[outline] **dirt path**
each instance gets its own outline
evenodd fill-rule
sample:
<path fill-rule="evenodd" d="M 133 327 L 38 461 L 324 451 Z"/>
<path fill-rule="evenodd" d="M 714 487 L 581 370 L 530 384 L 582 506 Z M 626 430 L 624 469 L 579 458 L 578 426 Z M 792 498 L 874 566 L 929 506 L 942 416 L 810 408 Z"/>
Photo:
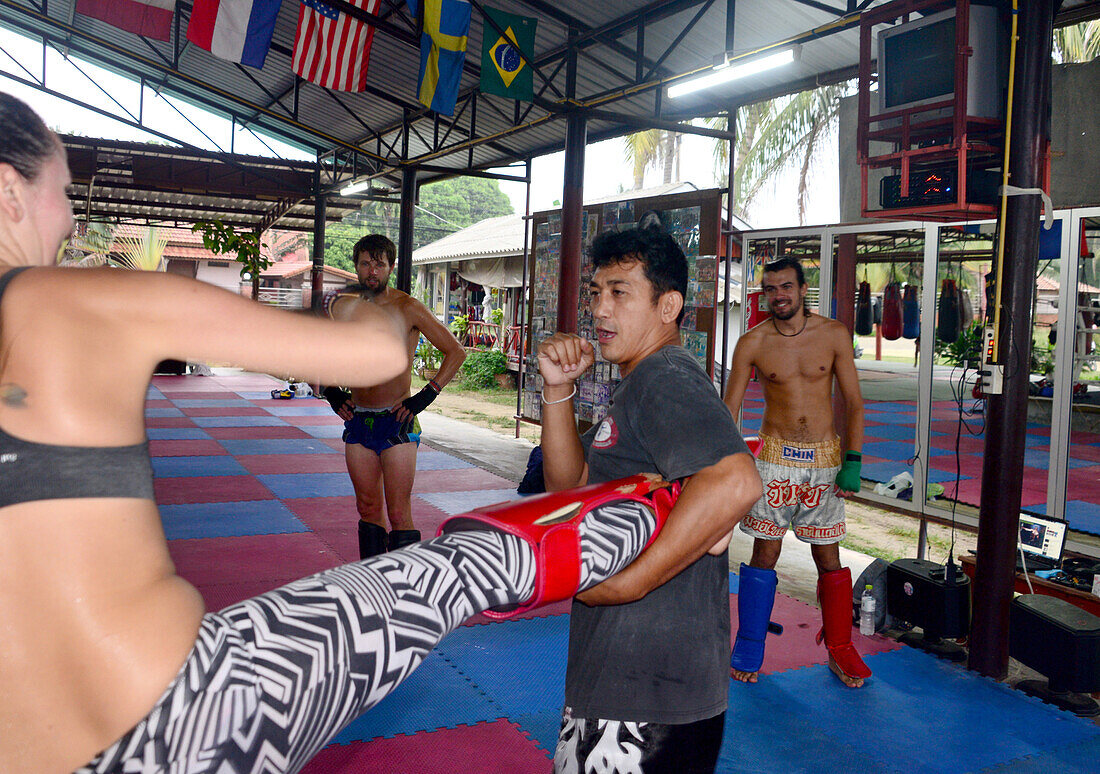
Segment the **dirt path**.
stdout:
<path fill-rule="evenodd" d="M 866 504 L 849 501 L 846 510 L 848 534 L 841 546 L 890 561 L 898 558 L 915 556 L 918 540 L 919 520 L 914 517 L 890 512 Z M 432 404 L 431 410 L 452 418 L 514 438 L 515 433 L 516 393 L 500 390 L 487 391 L 467 390 L 453 382 L 445 388 Z M 927 559 L 941 563 L 946 560 L 952 541 L 951 527 L 929 523 Z M 977 534 L 959 528 L 954 531 L 955 557 L 977 547 Z M 538 444 L 540 428 L 536 425 L 520 422 L 520 437 Z M 414 391 L 419 389 L 418 379 L 414 376 Z"/>

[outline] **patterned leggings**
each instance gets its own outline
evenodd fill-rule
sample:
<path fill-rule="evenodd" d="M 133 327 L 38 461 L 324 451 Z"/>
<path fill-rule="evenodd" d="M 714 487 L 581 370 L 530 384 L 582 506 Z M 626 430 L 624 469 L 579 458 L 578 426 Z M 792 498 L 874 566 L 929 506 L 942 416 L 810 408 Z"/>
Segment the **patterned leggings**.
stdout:
<path fill-rule="evenodd" d="M 532 595 L 535 569 L 533 552 L 527 543 L 509 534 L 485 531 L 452 533 L 393 552 L 323 572 L 204 616 L 195 646 L 182 668 L 148 716 L 84 767 L 78 773 L 151 772 L 230 774 L 296 772 L 347 724 L 394 690 L 442 638 L 472 615 L 489 608 L 520 603 Z M 635 501 L 603 504 L 586 515 L 581 526 L 582 590 L 616 573 L 639 554 L 656 527 L 652 512 Z"/>

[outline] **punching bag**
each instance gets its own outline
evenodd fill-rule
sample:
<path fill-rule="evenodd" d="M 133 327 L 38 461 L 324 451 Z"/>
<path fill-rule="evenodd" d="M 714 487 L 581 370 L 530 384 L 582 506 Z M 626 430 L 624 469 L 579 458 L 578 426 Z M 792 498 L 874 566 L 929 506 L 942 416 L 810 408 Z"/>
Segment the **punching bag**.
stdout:
<path fill-rule="evenodd" d="M 873 311 L 871 299 L 871 292 L 869 283 L 865 280 L 860 283 L 858 292 L 856 312 L 855 331 L 856 335 L 865 336 L 873 335 Z"/>
<path fill-rule="evenodd" d="M 969 294 L 961 287 L 958 288 L 959 304 L 959 328 L 960 334 L 967 329 L 974 318 L 973 309 L 969 298 Z"/>
<path fill-rule="evenodd" d="M 884 338 L 891 341 L 899 339 L 902 335 L 902 321 L 903 313 L 900 286 L 897 282 L 892 281 L 885 286 L 882 299 L 882 317 L 881 330 Z"/>
<path fill-rule="evenodd" d="M 952 343 L 957 340 L 959 331 L 958 291 L 955 281 L 951 279 L 944 279 L 941 284 L 941 292 L 939 302 L 938 322 L 936 330 L 937 339 L 945 343 Z"/>
<path fill-rule="evenodd" d="M 913 284 L 907 284 L 904 290 L 902 305 L 903 315 L 903 337 L 907 339 L 917 339 L 920 335 L 920 310 L 917 289 Z"/>

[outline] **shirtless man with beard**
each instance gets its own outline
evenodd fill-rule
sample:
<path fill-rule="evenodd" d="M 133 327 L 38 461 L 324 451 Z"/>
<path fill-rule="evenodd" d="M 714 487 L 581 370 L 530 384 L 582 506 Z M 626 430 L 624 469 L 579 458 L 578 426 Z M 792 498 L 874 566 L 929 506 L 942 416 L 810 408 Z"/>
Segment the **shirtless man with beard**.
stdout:
<path fill-rule="evenodd" d="M 818 591 L 824 625 L 817 638 L 826 642 L 831 670 L 849 687 L 860 687 L 871 674 L 851 643 L 852 617 L 852 580 L 849 568 L 840 566 L 839 543 L 846 533 L 843 498 L 860 490 L 861 449 L 863 438 L 863 405 L 854 363 L 851 333 L 842 323 L 810 312 L 804 303 L 808 288 L 799 262 L 788 257 L 765 265 L 761 284 L 773 316 L 749 331 L 737 342 L 724 402 L 737 418 L 753 368 L 763 388 L 765 404 L 757 462 L 765 492 L 739 526 L 755 539 L 750 565 L 741 564 L 738 599 L 739 628 L 731 660 L 731 675 L 742 682 L 755 682 L 763 659 L 765 638 L 777 583 L 776 566 L 787 529 L 793 527 L 797 538 L 808 543 L 819 574 Z M 832 385 L 835 377 L 845 404 L 845 433 L 843 449 L 834 424 Z"/>
<path fill-rule="evenodd" d="M 437 375 L 415 395 L 410 395 L 412 369 L 389 381 L 373 387 L 353 387 L 350 391 L 329 385 L 322 392 L 336 413 L 345 421 L 345 455 L 360 517 L 358 533 L 361 560 L 420 541 L 421 535 L 414 527 L 411 514 L 411 496 L 421 429 L 416 416 L 426 408 L 458 371 L 466 357 L 465 349 L 424 304 L 387 284 L 396 262 L 396 245 L 384 235 L 374 234 L 362 237 L 353 248 L 353 259 L 359 283 L 324 297 L 324 313 L 336 320 L 353 320 L 363 302 L 379 307 L 395 318 L 405 331 L 410 363 L 421 334 L 444 355 Z M 391 530 L 387 534 L 383 503 Z"/>

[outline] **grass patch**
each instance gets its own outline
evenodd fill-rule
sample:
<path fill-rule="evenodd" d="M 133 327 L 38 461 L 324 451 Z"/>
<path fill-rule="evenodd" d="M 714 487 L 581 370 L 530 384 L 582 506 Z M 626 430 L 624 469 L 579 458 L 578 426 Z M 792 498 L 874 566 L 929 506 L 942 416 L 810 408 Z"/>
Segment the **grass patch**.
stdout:
<path fill-rule="evenodd" d="M 908 529 L 903 527 L 892 527 L 887 530 L 888 535 L 904 538 L 913 538 L 917 537 L 917 530 Z"/>
<path fill-rule="evenodd" d="M 886 550 L 867 542 L 854 537 L 849 534 L 846 538 L 841 541 L 840 545 L 848 549 L 856 551 L 876 558 L 880 558 L 889 563 L 901 558 L 902 554 Z"/>

